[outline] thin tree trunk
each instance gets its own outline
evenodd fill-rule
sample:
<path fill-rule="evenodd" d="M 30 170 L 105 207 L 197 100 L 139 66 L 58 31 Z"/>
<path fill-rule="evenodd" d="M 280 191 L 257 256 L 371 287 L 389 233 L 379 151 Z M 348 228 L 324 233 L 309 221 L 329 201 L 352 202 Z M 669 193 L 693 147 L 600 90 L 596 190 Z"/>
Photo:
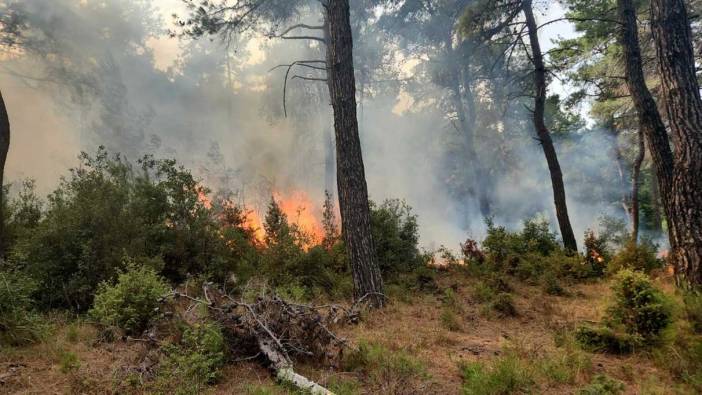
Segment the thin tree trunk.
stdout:
<path fill-rule="evenodd" d="M 637 135 L 638 141 L 638 152 L 632 167 L 632 176 L 631 206 L 630 211 L 631 219 L 632 239 L 636 244 L 638 241 L 640 222 L 639 206 L 640 208 L 639 195 L 640 178 L 641 168 L 645 154 L 645 145 L 643 132 L 639 131 Z"/>
<path fill-rule="evenodd" d="M 524 0 L 522 5 L 527 27 L 531 49 L 531 59 L 534 66 L 534 86 L 535 92 L 533 116 L 534 125 L 548 164 L 552 184 L 556 213 L 565 249 L 577 252 L 577 243 L 569 218 L 566 200 L 566 196 L 562 173 L 555 148 L 549 131 L 544 120 L 546 93 L 546 72 L 537 32 L 537 26 L 533 13 L 531 0 Z"/>
<path fill-rule="evenodd" d="M 470 133 L 469 137 L 471 141 L 472 152 L 476 178 L 474 184 L 477 189 L 481 215 L 486 218 L 491 215 L 491 203 L 490 199 L 491 185 L 491 180 L 477 153 L 475 146 L 475 135 L 477 115 L 475 102 L 475 98 L 472 91 L 471 82 L 468 71 L 464 69 L 462 73 L 463 91 L 463 97 L 466 105 L 466 109 L 468 120 L 467 126 Z"/>
<path fill-rule="evenodd" d="M 628 187 L 627 181 L 625 175 L 625 171 L 624 158 L 620 147 L 618 143 L 618 135 L 619 133 L 614 124 L 613 119 L 609 119 L 606 123 L 605 126 L 613 140 L 612 145 L 612 153 L 614 157 L 617 168 L 622 194 L 621 201 L 622 207 L 631 220 L 630 196 L 626 191 Z"/>
<path fill-rule="evenodd" d="M 638 36 L 636 13 L 632 0 L 618 0 L 617 4 L 619 20 L 621 24 L 619 40 L 623 50 L 627 86 L 636 108 L 640 127 L 640 132 L 644 135 L 654 166 L 657 177 L 657 184 L 661 197 L 662 204 L 667 218 L 671 218 L 672 200 L 671 190 L 674 160 L 666 130 L 655 101 L 645 82 Z M 669 219 L 668 231 L 671 248 L 675 249 L 676 239 L 672 233 Z"/>
<path fill-rule="evenodd" d="M 371 233 L 369 204 L 356 110 L 355 83 L 352 52 L 353 44 L 348 0 L 329 0 L 326 6 L 327 38 L 327 67 L 329 91 L 334 114 L 334 123 L 336 143 L 337 181 L 339 202 L 342 224 L 342 231 L 348 252 L 354 280 L 354 294 L 357 299 L 367 296 L 374 306 L 379 307 L 383 305 L 383 284 L 375 252 Z"/>
<path fill-rule="evenodd" d="M 5 228 L 5 217 L 4 208 L 5 204 L 4 187 L 4 177 L 5 165 L 9 149 L 10 139 L 10 124 L 8 114 L 1 91 L 0 94 L 0 259 L 4 258 L 5 254 L 6 241 Z"/>
<path fill-rule="evenodd" d="M 696 76 L 696 68 L 691 38 L 692 34 L 684 0 L 651 0 L 652 31 L 655 43 L 662 86 L 663 102 L 672 136 L 675 154 L 675 161 L 673 170 L 671 198 L 672 207 L 668 211 L 669 232 L 674 240 L 672 256 L 678 278 L 683 283 L 694 286 L 702 286 L 702 101 Z"/>

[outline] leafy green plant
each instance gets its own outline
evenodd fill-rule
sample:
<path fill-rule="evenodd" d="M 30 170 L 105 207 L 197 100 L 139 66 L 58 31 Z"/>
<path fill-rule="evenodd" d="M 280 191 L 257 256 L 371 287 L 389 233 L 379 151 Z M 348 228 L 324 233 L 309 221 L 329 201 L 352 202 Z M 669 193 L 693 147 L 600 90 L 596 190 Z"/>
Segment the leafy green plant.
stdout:
<path fill-rule="evenodd" d="M 153 269 L 146 267 L 138 267 L 132 263 L 127 263 L 128 268 L 126 272 L 120 274 L 114 286 L 105 282 L 100 285 L 96 294 L 94 305 L 89 314 L 98 321 L 106 325 L 112 325 L 120 327 L 130 334 L 138 333 L 144 330 L 151 319 L 155 317 L 157 313 L 156 309 L 159 305 L 159 300 L 166 295 L 170 288 L 166 282 L 158 276 Z"/>
<path fill-rule="evenodd" d="M 515 356 L 509 355 L 497 359 L 487 364 L 479 362 L 463 363 L 459 366 L 463 380 L 462 392 L 466 395 L 498 395 L 525 392 L 534 384 L 533 372 Z"/>
<path fill-rule="evenodd" d="M 61 372 L 67 374 L 75 371 L 79 369 L 81 365 L 80 361 L 78 357 L 74 352 L 66 351 L 61 351 L 59 357 L 59 364 Z"/>
<path fill-rule="evenodd" d="M 588 385 L 578 391 L 578 395 L 617 395 L 623 393 L 625 387 L 623 383 L 619 381 L 602 374 L 597 374 Z"/>
<path fill-rule="evenodd" d="M 382 388 L 384 393 L 402 393 L 412 386 L 414 382 L 426 376 L 426 369 L 422 363 L 408 353 L 400 351 L 392 351 L 379 344 L 362 341 L 355 350 L 345 354 L 342 363 L 343 368 L 348 371 L 361 373 L 368 379 L 368 384 L 374 387 Z"/>
<path fill-rule="evenodd" d="M 684 305 L 684 309 L 685 315 L 691 326 L 694 331 L 699 334 L 702 334 L 702 293 L 698 292 L 690 291 L 683 296 Z"/>
<path fill-rule="evenodd" d="M 384 278 L 392 278 L 401 273 L 408 273 L 424 265 L 425 260 L 418 247 L 419 233 L 417 218 L 412 212 L 412 208 L 403 201 L 396 199 L 389 199 L 378 205 L 372 202 L 370 206 L 371 212 L 371 230 L 380 268 Z"/>
<path fill-rule="evenodd" d="M 654 269 L 663 267 L 663 261 L 656 257 L 656 253 L 657 247 L 652 243 L 644 241 L 639 244 L 632 240 L 624 244 L 623 248 L 617 253 L 611 261 L 607 269 L 611 273 L 616 273 L 622 269 L 627 269 L 649 273 Z"/>
<path fill-rule="evenodd" d="M 496 295 L 494 299 L 490 303 L 490 307 L 495 311 L 504 316 L 517 316 L 517 311 L 512 298 L 511 294 L 505 292 L 501 292 Z"/>
<path fill-rule="evenodd" d="M 615 324 L 621 324 L 627 333 L 640 337 L 645 341 L 652 341 L 657 339 L 661 333 L 672 321 L 672 309 L 671 305 L 662 292 L 655 288 L 649 279 L 645 274 L 628 270 L 623 270 L 616 275 L 612 288 L 614 292 L 614 302 L 608 310 L 610 321 Z"/>
<path fill-rule="evenodd" d="M 46 333 L 48 328 L 41 316 L 34 311 L 34 301 L 31 296 L 37 289 L 37 283 L 22 273 L 14 271 L 0 271 L 0 344 L 7 345 L 21 345 L 38 341 L 42 339 Z"/>
<path fill-rule="evenodd" d="M 601 327 L 581 326 L 575 330 L 575 339 L 585 350 L 596 352 L 603 352 L 617 354 L 624 354 L 632 352 L 637 344 L 639 343 L 638 339 L 629 335 L 617 333 L 610 328 L 602 326 Z"/>
<path fill-rule="evenodd" d="M 225 361 L 225 341 L 220 326 L 214 323 L 207 322 L 197 324 L 184 330 L 182 337 L 179 343 L 168 344 L 162 347 L 163 356 L 159 366 L 155 386 L 159 390 L 168 393 L 185 394 L 200 394 L 208 385 L 217 381 L 221 375 L 221 369 Z"/>

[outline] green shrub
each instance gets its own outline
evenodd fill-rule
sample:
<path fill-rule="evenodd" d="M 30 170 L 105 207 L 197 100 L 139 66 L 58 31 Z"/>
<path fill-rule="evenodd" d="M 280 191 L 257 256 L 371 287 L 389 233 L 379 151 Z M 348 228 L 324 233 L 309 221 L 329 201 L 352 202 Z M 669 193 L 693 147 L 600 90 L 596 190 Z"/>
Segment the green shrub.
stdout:
<path fill-rule="evenodd" d="M 61 351 L 59 357 L 59 364 L 61 372 L 65 374 L 73 372 L 79 369 L 81 365 L 80 361 L 78 357 L 75 353 L 67 351 Z"/>
<path fill-rule="evenodd" d="M 661 332 L 672 322 L 672 309 L 670 303 L 661 291 L 655 288 L 649 279 L 645 274 L 627 270 L 623 270 L 617 274 L 612 288 L 614 292 L 614 304 L 608 309 L 609 319 L 613 324 L 621 324 L 629 334 L 641 337 L 644 341 L 651 341 L 657 339 Z"/>
<path fill-rule="evenodd" d="M 616 273 L 622 269 L 629 269 L 646 273 L 650 273 L 654 269 L 663 267 L 664 262 L 656 257 L 656 252 L 657 248 L 654 244 L 647 242 L 636 243 L 635 241 L 628 241 L 618 253 L 614 257 L 611 261 L 607 269 L 609 273 Z"/>
<path fill-rule="evenodd" d="M 163 280 L 150 268 L 136 266 L 132 263 L 128 263 L 128 270 L 118 276 L 116 284 L 112 285 L 105 282 L 100 285 L 95 296 L 94 306 L 89 313 L 92 317 L 104 324 L 117 326 L 132 334 L 139 333 L 145 329 L 151 319 L 155 317 L 157 313 L 156 309 L 159 305 L 159 299 L 165 296 L 170 289 L 167 283 Z"/>
<path fill-rule="evenodd" d="M 165 393 L 188 394 L 201 394 L 207 386 L 217 381 L 221 375 L 221 369 L 225 361 L 225 341 L 220 327 L 213 323 L 199 323 L 185 330 L 179 343 L 169 344 L 162 347 L 163 356 L 158 369 L 155 385 L 158 390 Z"/>
<path fill-rule="evenodd" d="M 685 333 L 681 331 L 672 336 L 673 341 L 651 350 L 655 363 L 661 368 L 669 372 L 672 378 L 677 382 L 685 383 L 694 389 L 695 393 L 702 393 L 702 337 Z"/>
<path fill-rule="evenodd" d="M 206 274 L 221 282 L 233 272 L 254 266 L 255 250 L 252 245 L 253 232 L 244 225 L 241 215 L 232 222 L 232 204 L 205 204 L 202 199 L 208 192 L 189 172 L 172 160 L 156 160 L 148 156 L 139 161 L 136 167 L 118 155 L 110 155 L 102 146 L 95 155 L 81 154 L 79 166 L 71 171 L 48 198 L 45 211 L 29 232 L 22 235 L 11 251 L 10 258 L 17 264 L 27 268 L 29 274 L 38 281 L 40 301 L 47 307 L 70 307 L 83 312 L 90 307 L 98 285 L 104 281 L 113 281 L 124 267 L 122 258 L 126 255 L 140 261 L 161 260 L 160 274 L 174 282 L 181 282 L 189 275 Z"/>
<path fill-rule="evenodd" d="M 21 345 L 39 341 L 45 335 L 47 327 L 44 321 L 34 310 L 34 301 L 31 296 L 37 289 L 37 283 L 20 272 L 0 271 L 0 345 Z"/>
<path fill-rule="evenodd" d="M 534 385 L 533 374 L 516 356 L 511 356 L 502 357 L 495 360 L 486 365 L 480 362 L 464 363 L 459 366 L 463 380 L 462 392 L 466 395 L 499 395 L 523 392 L 528 392 L 529 388 Z"/>
<path fill-rule="evenodd" d="M 402 393 L 412 386 L 414 382 L 424 378 L 426 369 L 422 363 L 408 353 L 401 351 L 392 351 L 379 344 L 361 341 L 358 348 L 345 354 L 342 363 L 343 368 L 348 371 L 361 373 L 368 380 L 368 384 L 380 390 L 382 387 L 383 393 Z"/>
<path fill-rule="evenodd" d="M 539 360 L 537 364 L 541 375 L 547 378 L 550 383 L 567 384 L 574 384 L 577 380 L 579 375 L 589 373 L 592 369 L 592 361 L 590 357 L 582 351 L 575 349 L 566 349 L 547 356 Z"/>
<path fill-rule="evenodd" d="M 594 352 L 600 352 L 616 354 L 626 354 L 632 352 L 638 343 L 638 339 L 626 334 L 619 334 L 615 332 L 610 328 L 604 327 L 581 326 L 575 330 L 575 338 L 579 345 L 586 350 Z"/>
<path fill-rule="evenodd" d="M 441 312 L 440 319 L 442 326 L 446 329 L 450 331 L 458 331 L 462 328 L 459 317 L 455 310 L 448 307 L 444 307 Z"/>
<path fill-rule="evenodd" d="M 562 286 L 559 281 L 553 273 L 549 272 L 544 275 L 543 280 L 543 286 L 544 292 L 550 295 L 561 296 L 565 295 L 566 293 L 565 289 Z"/>
<path fill-rule="evenodd" d="M 490 303 L 491 308 L 495 311 L 504 316 L 517 316 L 517 311 L 515 305 L 514 307 L 513 299 L 510 293 L 502 292 L 496 295 L 496 296 Z"/>
<path fill-rule="evenodd" d="M 418 247 L 419 235 L 417 217 L 412 212 L 411 208 L 403 201 L 396 199 L 390 199 L 377 206 L 373 201 L 370 205 L 371 213 L 371 231 L 380 268 L 384 278 L 391 280 L 400 273 L 411 272 L 425 265 L 425 258 L 420 252 Z"/>
<path fill-rule="evenodd" d="M 578 391 L 578 395 L 615 395 L 623 393 L 625 388 L 623 383 L 619 381 L 602 374 L 598 374 L 592 379 L 591 383 Z"/>
<path fill-rule="evenodd" d="M 697 333 L 702 334 L 702 293 L 698 292 L 693 292 L 691 291 L 686 293 L 683 297 L 684 305 L 684 309 L 685 315 L 691 326 L 693 330 Z"/>

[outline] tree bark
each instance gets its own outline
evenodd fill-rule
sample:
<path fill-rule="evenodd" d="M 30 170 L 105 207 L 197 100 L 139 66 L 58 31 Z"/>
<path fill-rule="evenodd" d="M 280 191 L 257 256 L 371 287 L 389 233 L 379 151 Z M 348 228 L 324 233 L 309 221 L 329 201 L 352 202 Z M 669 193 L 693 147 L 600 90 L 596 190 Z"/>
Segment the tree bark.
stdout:
<path fill-rule="evenodd" d="M 638 238 L 640 223 L 640 216 L 639 209 L 640 205 L 639 198 L 639 192 L 641 168 L 645 154 L 645 145 L 643 132 L 639 131 L 637 135 L 638 141 L 638 151 L 632 169 L 632 188 L 630 201 L 631 201 L 630 213 L 631 219 L 631 224 L 632 240 L 636 243 L 638 242 Z"/>
<path fill-rule="evenodd" d="M 0 259 L 4 258 L 5 254 L 6 241 L 5 228 L 5 217 L 4 208 L 5 204 L 4 187 L 4 177 L 5 165 L 9 149 L 10 141 L 10 124 L 8 114 L 1 91 L 0 94 Z"/>
<path fill-rule="evenodd" d="M 327 68 L 329 92 L 333 109 L 336 147 L 337 183 L 343 234 L 353 274 L 355 298 L 359 299 L 367 295 L 373 306 L 380 307 L 384 304 L 383 283 L 378 265 L 371 233 L 369 204 L 356 110 L 355 81 L 352 52 L 353 44 L 348 0 L 329 0 L 325 7 L 327 28 Z"/>
<path fill-rule="evenodd" d="M 696 69 L 692 41 L 692 33 L 684 0 L 652 0 L 650 8 L 653 34 L 662 84 L 662 97 L 672 137 L 675 155 L 672 177 L 672 185 L 668 223 L 673 242 L 672 257 L 680 283 L 695 286 L 702 286 L 702 101 L 696 76 Z"/>
<path fill-rule="evenodd" d="M 546 72 L 537 32 L 537 25 L 533 13 L 532 0 L 524 0 L 522 6 L 528 31 L 531 50 L 531 58 L 534 68 L 534 85 L 535 95 L 534 100 L 533 121 L 538 137 L 546 158 L 551 178 L 556 214 L 564 245 L 567 250 L 577 251 L 577 242 L 569 218 L 566 200 L 566 196 L 562 173 L 555 148 L 549 131 L 544 120 L 546 93 Z"/>

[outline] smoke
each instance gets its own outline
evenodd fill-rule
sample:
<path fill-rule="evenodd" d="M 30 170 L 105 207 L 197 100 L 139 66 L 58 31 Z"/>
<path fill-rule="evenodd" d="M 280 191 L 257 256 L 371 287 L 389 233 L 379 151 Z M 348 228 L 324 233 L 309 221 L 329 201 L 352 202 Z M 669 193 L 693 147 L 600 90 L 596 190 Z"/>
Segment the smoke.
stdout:
<path fill-rule="evenodd" d="M 328 146 L 332 129 L 331 110 L 323 83 L 290 80 L 286 91 L 287 117 L 283 115 L 283 89 L 285 68 L 271 69 L 295 60 L 319 58 L 320 47 L 304 43 L 268 39 L 258 36 L 236 38 L 229 44 L 203 39 L 196 42 L 179 42 L 166 36 L 170 22 L 156 6 L 173 6 L 174 0 L 27 0 L 21 2 L 39 32 L 31 37 L 35 46 L 18 55 L 0 57 L 0 84 L 10 113 L 13 132 L 6 179 L 35 178 L 42 194 L 52 190 L 66 169 L 75 165 L 79 150 L 93 151 L 101 144 L 134 160 L 145 154 L 175 158 L 215 190 L 227 189 L 260 212 L 274 191 L 283 194 L 303 190 L 321 207 L 325 189 L 330 187 Z M 405 198 L 419 218 L 422 245 L 432 249 L 442 244 L 455 247 L 467 237 L 482 238 L 485 227 L 474 194 L 455 194 L 446 187 L 457 173 L 447 167 L 447 157 L 461 155 L 456 150 L 457 132 L 441 107 L 404 89 L 377 85 L 365 90 L 359 108 L 359 121 L 369 193 L 375 202 L 388 198 Z M 491 165 L 490 180 L 471 180 L 474 185 L 492 190 L 494 221 L 515 228 L 523 218 L 541 214 L 555 223 L 550 181 L 541 149 L 531 134 L 526 112 L 518 121 L 506 123 L 502 131 L 479 130 L 478 157 Z M 611 197 L 622 195 L 612 173 L 611 142 L 602 131 L 583 131 L 574 139 L 555 141 L 564 172 L 570 211 L 576 234 L 582 234 L 603 213 L 621 215 Z M 381 39 L 359 45 L 359 53 L 387 52 Z M 411 62 L 403 66 L 406 74 L 419 73 Z M 441 87 L 425 86 L 421 93 L 442 91 Z M 317 15 L 302 15 L 303 19 L 319 23 Z M 497 156 L 501 144 L 509 147 L 505 156 Z M 296 70 L 292 74 L 315 75 L 312 71 Z"/>

